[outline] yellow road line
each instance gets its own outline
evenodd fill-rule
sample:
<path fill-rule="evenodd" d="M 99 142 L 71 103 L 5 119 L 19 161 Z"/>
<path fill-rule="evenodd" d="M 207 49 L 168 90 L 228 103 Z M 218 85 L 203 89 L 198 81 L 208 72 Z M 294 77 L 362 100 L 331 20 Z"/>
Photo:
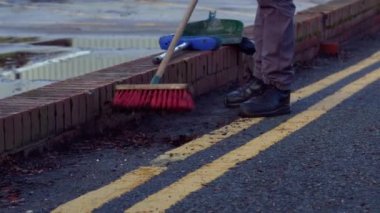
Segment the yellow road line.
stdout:
<path fill-rule="evenodd" d="M 264 119 L 260 118 L 256 119 L 238 119 L 230 124 L 227 125 L 202 136 L 175 149 L 170 150 L 159 156 L 151 162 L 154 165 L 165 165 L 174 162 L 184 160 L 198 152 L 202 151 L 223 140 L 237 134 L 245 129 L 249 128 L 253 125 L 257 124 L 263 120 Z M 326 88 L 351 75 L 360 71 L 365 68 L 375 64 L 380 61 L 380 52 L 377 52 L 368 58 L 344 70 L 337 73 L 331 75 L 312 84 L 298 90 L 292 93 L 291 103 L 294 103 L 298 101 L 308 97 Z"/>
<path fill-rule="evenodd" d="M 146 173 L 146 176 L 140 176 L 141 173 L 137 172 L 128 173 L 119 179 L 97 190 L 89 192 L 67 203 L 63 204 L 52 212 L 90 212 L 93 210 L 125 193 L 129 192 L 146 181 L 163 172 L 166 168 L 167 163 L 183 160 L 201 151 L 202 151 L 223 140 L 237 134 L 242 131 L 258 123 L 264 119 L 239 119 L 223 127 L 192 141 L 185 144 L 177 148 L 164 153 L 150 163 L 154 166 L 150 167 L 158 170 L 161 172 L 153 173 Z M 380 59 L 380 51 L 354 65 L 303 88 L 292 93 L 292 103 L 296 102 L 322 90 L 351 75 L 360 71 L 365 68 L 377 63 Z M 117 191 L 113 196 L 106 196 L 105 191 L 109 192 L 114 190 Z M 83 207 L 84 211 L 70 211 L 76 209 L 82 209 L 80 204 L 84 202 Z M 130 180 L 128 182 L 120 181 L 121 179 L 125 180 L 127 176 Z M 140 182 L 140 178 L 146 180 Z M 129 184 L 132 186 L 126 187 L 125 185 Z M 92 206 L 93 200 L 96 200 L 93 205 Z"/>
<path fill-rule="evenodd" d="M 201 168 L 185 176 L 176 182 L 131 207 L 125 211 L 126 213 L 137 212 L 163 212 L 168 209 L 173 205 L 182 200 L 191 193 L 200 190 L 204 185 L 209 183 L 220 177 L 234 167 L 241 163 L 250 159 L 297 131 L 314 121 L 342 102 L 363 89 L 370 84 L 380 79 L 380 69 L 377 69 L 343 88 L 302 112 L 298 114 L 271 130 L 250 141 L 244 145 L 228 153 L 214 161 L 201 167 Z"/>
<path fill-rule="evenodd" d="M 101 207 L 105 203 L 110 200 L 114 199 L 130 191 L 166 170 L 166 167 L 141 167 L 123 176 L 119 179 L 113 182 L 106 187 L 104 187 L 81 196 L 74 200 L 58 207 L 51 212 L 56 213 L 73 213 L 77 212 L 83 213 L 87 213 L 91 212 L 95 209 Z"/>

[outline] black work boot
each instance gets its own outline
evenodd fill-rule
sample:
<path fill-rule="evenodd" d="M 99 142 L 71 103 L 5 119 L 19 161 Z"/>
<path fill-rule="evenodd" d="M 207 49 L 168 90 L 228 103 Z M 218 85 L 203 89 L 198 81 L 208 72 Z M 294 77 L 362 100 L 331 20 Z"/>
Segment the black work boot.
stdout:
<path fill-rule="evenodd" d="M 259 96 L 254 97 L 240 105 L 240 116 L 245 117 L 268 117 L 281 115 L 290 113 L 290 90 L 280 90 L 273 86 L 268 85 L 263 93 Z"/>
<path fill-rule="evenodd" d="M 231 92 L 226 95 L 225 100 L 225 105 L 228 107 L 237 107 L 242 103 L 246 101 L 255 96 L 260 95 L 263 91 L 264 87 L 264 83 L 260 80 L 256 78 L 253 78 L 253 79 L 243 86 L 234 91 Z"/>

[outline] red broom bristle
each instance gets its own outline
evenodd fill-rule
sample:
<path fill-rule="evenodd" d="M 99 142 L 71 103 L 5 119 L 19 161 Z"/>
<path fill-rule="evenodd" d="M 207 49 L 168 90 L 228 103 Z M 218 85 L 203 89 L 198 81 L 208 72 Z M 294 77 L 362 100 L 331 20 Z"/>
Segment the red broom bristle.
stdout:
<path fill-rule="evenodd" d="M 158 94 L 158 99 L 157 97 L 158 103 L 156 110 L 163 109 L 165 108 L 163 108 L 164 106 L 165 90 L 160 90 Z"/>
<path fill-rule="evenodd" d="M 120 104 L 122 100 L 121 98 L 123 93 L 125 92 L 121 91 L 116 91 L 113 101 L 113 105 L 115 106 L 119 106 L 122 104 Z"/>
<path fill-rule="evenodd" d="M 172 91 L 174 92 L 170 92 L 168 96 L 168 101 L 167 105 L 168 103 L 168 108 L 175 108 L 174 102 L 175 98 L 174 99 L 176 91 Z"/>
<path fill-rule="evenodd" d="M 136 92 L 135 90 L 131 90 L 128 95 L 128 97 L 127 95 L 123 104 L 123 106 L 127 107 L 128 108 L 133 108 L 134 103 L 135 99 Z"/>
<path fill-rule="evenodd" d="M 127 104 L 128 106 L 129 104 L 129 108 L 134 108 L 132 109 L 136 108 L 137 105 L 141 94 L 141 91 L 137 90 L 133 90 L 133 93 L 131 94 L 131 98 Z"/>
<path fill-rule="evenodd" d="M 164 96 L 162 105 L 163 109 L 170 109 L 170 105 L 168 104 L 170 91 L 168 90 L 164 90 L 164 94 L 163 94 Z"/>
<path fill-rule="evenodd" d="M 158 104 L 158 92 L 160 91 L 154 90 L 152 93 L 152 97 L 151 99 L 150 106 L 152 109 L 156 109 Z"/>
<path fill-rule="evenodd" d="M 123 101 L 123 106 L 128 107 L 129 107 L 129 105 L 133 98 L 134 94 L 134 90 L 132 90 L 125 93 L 124 103 Z"/>
<path fill-rule="evenodd" d="M 159 98 L 160 101 L 159 108 L 156 109 L 165 109 L 165 102 L 166 94 L 166 90 L 161 90 Z"/>
<path fill-rule="evenodd" d="M 143 108 L 148 108 L 149 106 L 150 100 L 151 102 L 152 92 L 148 90 L 146 90 L 145 93 L 146 94 L 143 101 Z"/>
<path fill-rule="evenodd" d="M 195 106 L 190 92 L 186 90 L 123 90 L 118 92 L 117 90 L 114 98 L 113 103 L 115 106 L 133 109 L 142 109 L 151 108 L 157 110 L 166 110 L 185 111 L 192 110 Z"/>
<path fill-rule="evenodd" d="M 142 90 L 144 91 L 140 91 L 140 93 L 137 99 L 136 98 L 135 108 L 142 108 L 145 96 L 146 96 L 146 90 Z"/>

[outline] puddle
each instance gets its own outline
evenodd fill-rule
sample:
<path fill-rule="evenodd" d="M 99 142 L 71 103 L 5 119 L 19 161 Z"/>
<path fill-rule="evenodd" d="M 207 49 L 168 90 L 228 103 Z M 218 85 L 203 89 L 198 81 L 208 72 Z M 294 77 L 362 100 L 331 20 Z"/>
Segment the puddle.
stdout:
<path fill-rule="evenodd" d="M 53 57 L 59 54 L 58 52 L 56 53 L 43 53 L 23 52 L 14 52 L 10 53 L 0 54 L 0 73 L 5 71 L 23 67 L 24 66 L 31 63 L 35 63 L 39 61 L 43 61 Z"/>
<path fill-rule="evenodd" d="M 18 43 L 33 42 L 38 40 L 38 38 L 36 37 L 0 37 L 0 44 L 7 43 Z"/>
<path fill-rule="evenodd" d="M 45 81 L 37 81 L 17 80 L 1 80 L 0 78 L 0 99 L 24 92 L 41 87 L 49 84 L 53 82 Z"/>

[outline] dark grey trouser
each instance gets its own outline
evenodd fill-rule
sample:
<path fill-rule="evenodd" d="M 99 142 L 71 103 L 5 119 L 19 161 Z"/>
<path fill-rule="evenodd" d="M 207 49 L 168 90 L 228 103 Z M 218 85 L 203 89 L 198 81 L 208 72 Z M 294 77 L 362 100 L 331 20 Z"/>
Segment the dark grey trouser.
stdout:
<path fill-rule="evenodd" d="M 294 54 L 295 44 L 295 33 L 294 22 L 295 6 L 292 0 L 258 0 L 258 9 L 255 20 L 255 29 L 254 38 L 256 45 L 257 51 L 255 55 L 255 70 L 253 74 L 256 78 L 263 80 L 265 84 L 269 84 L 283 90 L 289 90 L 294 76 L 294 72 L 292 68 L 292 62 Z"/>

